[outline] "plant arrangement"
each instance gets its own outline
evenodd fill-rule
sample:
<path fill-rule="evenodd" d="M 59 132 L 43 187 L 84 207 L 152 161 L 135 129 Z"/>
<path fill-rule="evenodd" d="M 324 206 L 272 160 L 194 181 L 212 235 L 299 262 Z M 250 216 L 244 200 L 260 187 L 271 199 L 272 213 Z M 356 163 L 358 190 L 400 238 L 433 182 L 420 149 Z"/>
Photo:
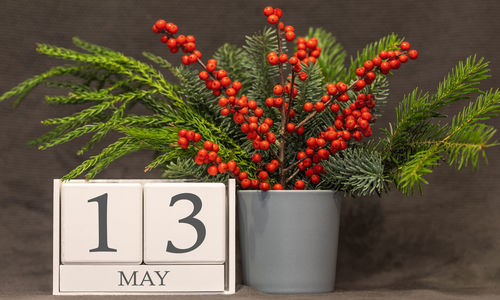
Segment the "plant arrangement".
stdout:
<path fill-rule="evenodd" d="M 55 127 L 30 143 L 42 150 L 65 143 L 85 135 L 91 135 L 89 142 L 78 151 L 79 156 L 86 154 L 108 134 L 118 132 L 120 137 L 64 176 L 64 181 L 85 173 L 85 178 L 92 178 L 118 158 L 138 150 L 154 150 L 155 158 L 144 170 L 160 167 L 167 178 L 192 178 L 205 181 L 224 181 L 233 176 L 242 189 L 332 189 L 356 195 L 382 194 L 393 185 L 407 195 L 428 181 L 423 177 L 444 161 L 459 169 L 472 165 L 475 169 L 485 149 L 498 144 L 491 140 L 496 130 L 483 122 L 500 112 L 500 94 L 498 90 L 481 91 L 476 86 L 489 76 L 488 61 L 473 56 L 458 64 L 439 85 L 435 92 L 425 92 L 416 88 L 397 105 L 395 122 L 382 129 L 382 137 L 366 142 L 362 139 L 372 136 L 372 127 L 387 101 L 389 90 L 388 75 L 419 55 L 397 34 L 390 34 L 366 46 L 346 63 L 347 54 L 332 35 L 320 28 L 310 28 L 306 37 L 296 37 L 295 27 L 282 23 L 283 13 L 279 8 L 266 7 L 263 12 L 270 26 L 257 33 L 247 36 L 243 48 L 224 43 L 205 64 L 194 35 L 180 35 L 178 25 L 162 20 L 155 21 L 153 30 L 171 53 L 182 52 L 181 65 L 175 66 L 164 58 L 148 52 L 142 53 L 159 67 L 169 71 L 178 79 L 177 83 L 167 81 L 159 70 L 143 62 L 115 51 L 74 38 L 73 42 L 82 52 L 44 44 L 37 44 L 37 52 L 74 63 L 59 66 L 23 82 L 1 96 L 0 101 L 14 97 L 16 106 L 37 86 L 41 84 L 69 91 L 66 95 L 45 97 L 48 104 L 75 105 L 83 109 L 71 115 L 46 120 L 41 123 Z M 447 122 L 441 110 L 447 105 L 470 98 L 475 92 L 478 96 Z M 144 115 L 133 114 L 135 105 L 144 105 L 152 113 Z"/>

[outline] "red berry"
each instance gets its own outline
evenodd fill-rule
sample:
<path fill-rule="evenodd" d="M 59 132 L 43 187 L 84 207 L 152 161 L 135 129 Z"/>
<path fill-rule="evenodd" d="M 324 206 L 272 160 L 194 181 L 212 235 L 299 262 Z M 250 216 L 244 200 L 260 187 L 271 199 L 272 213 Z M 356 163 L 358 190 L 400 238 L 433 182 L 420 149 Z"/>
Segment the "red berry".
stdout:
<path fill-rule="evenodd" d="M 284 189 L 282 185 L 278 183 L 273 186 L 273 190 L 282 190 Z"/>
<path fill-rule="evenodd" d="M 308 77 L 307 73 L 304 72 L 300 72 L 299 74 L 299 78 L 301 81 L 305 81 L 307 78 Z"/>
<path fill-rule="evenodd" d="M 362 77 L 365 73 L 366 70 L 365 67 L 361 67 L 357 69 L 356 70 L 355 72 L 358 77 Z"/>
<path fill-rule="evenodd" d="M 272 97 L 268 97 L 265 101 L 266 106 L 271 107 L 275 106 L 274 105 L 274 99 Z"/>
<path fill-rule="evenodd" d="M 174 24 L 171 24 L 171 26 L 166 26 L 166 29 L 172 34 L 173 34 L 177 33 L 178 29 L 178 26 Z"/>
<path fill-rule="evenodd" d="M 401 63 L 403 63 L 407 62 L 408 58 L 408 56 L 404 54 L 403 54 L 398 57 L 398 58 Z"/>
<path fill-rule="evenodd" d="M 340 109 L 340 105 L 338 103 L 334 103 L 330 106 L 330 110 L 335 113 L 337 113 Z"/>
<path fill-rule="evenodd" d="M 342 94 L 338 97 L 338 100 L 341 102 L 347 102 L 349 99 L 349 97 L 347 93 L 344 93 Z"/>
<path fill-rule="evenodd" d="M 205 141 L 203 145 L 204 148 L 208 151 L 212 151 L 213 147 L 213 143 L 210 141 Z"/>
<path fill-rule="evenodd" d="M 226 94 L 229 96 L 235 96 L 236 94 L 236 90 L 233 88 L 229 88 L 226 90 Z"/>
<path fill-rule="evenodd" d="M 188 147 L 189 143 L 187 139 L 188 138 L 182 137 L 181 136 L 178 140 L 178 144 L 181 148 L 186 149 Z"/>
<path fill-rule="evenodd" d="M 232 85 L 232 88 L 236 90 L 237 91 L 239 91 L 240 90 L 242 86 L 241 82 L 237 81 L 234 81 Z"/>
<path fill-rule="evenodd" d="M 314 106 L 314 107 L 316 111 L 320 111 L 324 110 L 324 103 L 320 101 L 319 101 L 315 103 Z"/>
<path fill-rule="evenodd" d="M 268 16 L 268 23 L 274 25 L 278 23 L 279 21 L 279 17 L 277 15 L 273 14 Z"/>
<path fill-rule="evenodd" d="M 211 73 L 216 70 L 216 64 L 214 63 L 207 63 L 206 68 L 206 70 L 210 73 Z"/>
<path fill-rule="evenodd" d="M 256 108 L 254 111 L 254 115 L 257 117 L 261 117 L 263 114 L 263 109 L 259 108 Z"/>
<path fill-rule="evenodd" d="M 259 181 L 256 179 L 252 179 L 251 181 L 251 185 L 254 189 L 255 188 L 259 187 Z"/>
<path fill-rule="evenodd" d="M 274 14 L 274 10 L 273 7 L 269 6 L 268 6 L 264 8 L 264 15 L 267 17 L 273 14 Z"/>
<path fill-rule="evenodd" d="M 362 89 L 366 86 L 366 82 L 362 79 L 361 79 L 357 81 L 355 85 L 356 85 L 356 90 L 358 90 L 358 91 Z"/>
<path fill-rule="evenodd" d="M 190 64 L 188 55 L 183 55 L 182 58 L 182 62 L 184 65 L 188 65 Z"/>
<path fill-rule="evenodd" d="M 296 133 L 299 135 L 303 135 L 305 131 L 305 130 L 304 126 L 300 126 L 300 127 L 296 129 Z"/>
<path fill-rule="evenodd" d="M 279 57 L 276 55 L 272 55 L 267 57 L 268 61 L 271 65 L 277 65 L 279 62 Z"/>
<path fill-rule="evenodd" d="M 375 73 L 370 71 L 370 73 L 369 71 L 366 75 L 366 80 L 371 82 L 376 78 L 376 74 Z"/>
<path fill-rule="evenodd" d="M 341 93 L 343 93 L 347 91 L 347 86 L 346 84 L 342 82 L 338 82 L 336 85 L 337 90 Z"/>
<path fill-rule="evenodd" d="M 266 166 L 266 170 L 271 173 L 273 173 L 278 167 L 278 165 L 273 163 L 268 163 Z"/>
<path fill-rule="evenodd" d="M 388 74 L 390 72 L 391 68 L 390 64 L 386 61 L 385 61 L 381 63 L 380 68 L 382 74 Z"/>
<path fill-rule="evenodd" d="M 367 60 L 366 62 L 365 60 L 364 67 L 365 69 L 369 71 L 370 70 L 372 69 L 374 65 L 372 61 L 371 60 Z"/>
<path fill-rule="evenodd" d="M 208 80 L 209 76 L 209 73 L 206 71 L 202 71 L 199 74 L 199 78 L 202 80 L 206 80 L 204 81 Z"/>
<path fill-rule="evenodd" d="M 278 84 L 279 85 L 275 85 L 273 89 L 273 93 L 276 95 L 281 95 L 283 92 L 283 88 L 282 86 Z"/>
<path fill-rule="evenodd" d="M 337 92 L 337 87 L 332 83 L 331 83 L 327 85 L 327 91 L 329 95 L 335 95 Z"/>
<path fill-rule="evenodd" d="M 225 173 L 227 171 L 228 167 L 226 163 L 220 163 L 217 168 L 218 168 L 219 173 Z"/>
<path fill-rule="evenodd" d="M 306 102 L 304 105 L 304 110 L 307 112 L 309 112 L 313 110 L 313 104 L 309 102 Z"/>
<path fill-rule="evenodd" d="M 292 123 L 288 123 L 287 126 L 287 131 L 290 132 L 290 133 L 295 131 L 295 125 Z"/>
<path fill-rule="evenodd" d="M 214 165 L 210 166 L 208 169 L 208 173 L 213 176 L 217 175 L 218 174 L 218 170 L 216 166 Z"/>
<path fill-rule="evenodd" d="M 156 34 L 160 33 L 159 32 L 158 27 L 157 29 L 156 25 L 153 25 L 152 27 L 152 31 Z"/>
<path fill-rule="evenodd" d="M 391 59 L 389 63 L 392 69 L 398 69 L 400 67 L 400 63 L 398 59 Z"/>
<path fill-rule="evenodd" d="M 166 21 L 161 19 L 159 20 L 157 20 L 155 24 L 156 28 L 161 31 L 162 30 L 164 30 L 165 29 Z"/>
<path fill-rule="evenodd" d="M 289 41 L 293 41 L 295 38 L 295 33 L 292 31 L 286 31 L 285 36 L 286 40 Z"/>
<path fill-rule="evenodd" d="M 243 189 L 247 189 L 249 186 L 250 188 L 251 182 L 248 178 L 244 178 L 246 179 L 241 180 L 241 186 Z"/>
<path fill-rule="evenodd" d="M 410 50 L 408 53 L 409 58 L 412 59 L 416 59 L 418 57 L 418 53 L 417 50 Z"/>
<path fill-rule="evenodd" d="M 297 65 L 298 63 L 298 58 L 294 56 L 293 56 L 288 60 L 290 61 L 288 61 L 290 65 Z"/>
<path fill-rule="evenodd" d="M 186 37 L 184 35 L 181 35 L 177 36 L 176 40 L 177 44 L 182 45 L 186 42 Z"/>
<path fill-rule="evenodd" d="M 195 133 L 193 140 L 196 142 L 200 141 L 201 139 L 201 135 L 199 133 Z"/>
<path fill-rule="evenodd" d="M 274 10 L 274 14 L 278 16 L 280 19 L 282 16 L 282 10 L 279 8 L 275 8 Z"/>
<path fill-rule="evenodd" d="M 299 190 L 301 190 L 305 188 L 305 182 L 301 180 L 297 180 L 294 185 L 295 188 Z"/>
<path fill-rule="evenodd" d="M 256 163 L 257 163 L 261 161 L 261 155 L 258 153 L 256 153 L 252 155 L 252 161 Z"/>
<path fill-rule="evenodd" d="M 259 180 L 264 181 L 268 179 L 268 173 L 265 171 L 260 171 L 258 175 Z"/>
<path fill-rule="evenodd" d="M 380 50 L 379 57 L 382 59 L 387 59 L 388 57 L 388 53 L 386 51 L 382 50 L 381 52 Z"/>
<path fill-rule="evenodd" d="M 260 144 L 260 149 L 264 150 L 268 150 L 270 147 L 270 145 L 268 141 L 261 141 Z"/>
<path fill-rule="evenodd" d="M 218 102 L 219 106 L 223 107 L 227 106 L 228 102 L 228 99 L 225 97 L 221 97 Z"/>
<path fill-rule="evenodd" d="M 410 48 L 410 43 L 406 42 L 402 42 L 400 45 L 400 49 L 403 51 L 409 50 Z"/>
<path fill-rule="evenodd" d="M 269 190 L 270 186 L 269 183 L 265 182 L 261 182 L 259 185 L 259 187 L 262 191 L 266 191 Z"/>
<path fill-rule="evenodd" d="M 195 36 L 189 35 L 187 35 L 186 38 L 186 42 L 190 42 L 193 43 L 196 41 L 194 37 Z"/>
<path fill-rule="evenodd" d="M 382 59 L 378 56 L 377 56 L 373 58 L 372 61 L 374 66 L 380 66 L 382 61 Z"/>
<path fill-rule="evenodd" d="M 315 174 L 311 176 L 311 182 L 314 184 L 318 184 L 320 181 L 320 176 L 319 176 Z"/>
<path fill-rule="evenodd" d="M 282 63 L 286 63 L 288 60 L 288 55 L 286 53 L 282 53 L 279 57 L 279 61 Z"/>
<path fill-rule="evenodd" d="M 315 137 L 311 137 L 309 138 L 308 138 L 307 142 L 306 142 L 309 148 L 313 148 L 316 147 L 317 139 Z"/>
<path fill-rule="evenodd" d="M 318 41 L 316 38 L 312 38 L 310 39 L 306 42 L 306 44 L 307 48 L 311 49 L 315 49 L 317 45 Z"/>
<path fill-rule="evenodd" d="M 240 180 L 242 180 L 246 178 L 248 178 L 248 174 L 245 172 L 241 172 L 238 176 Z"/>

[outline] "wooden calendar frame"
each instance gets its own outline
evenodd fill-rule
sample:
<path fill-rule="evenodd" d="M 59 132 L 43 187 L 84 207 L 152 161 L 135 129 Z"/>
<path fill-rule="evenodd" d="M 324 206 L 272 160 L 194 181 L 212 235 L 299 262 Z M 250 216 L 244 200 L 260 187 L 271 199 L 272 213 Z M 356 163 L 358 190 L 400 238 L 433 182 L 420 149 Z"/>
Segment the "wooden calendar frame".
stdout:
<path fill-rule="evenodd" d="M 226 199 L 225 203 L 226 207 L 226 259 L 223 266 L 224 270 L 223 274 L 224 278 L 224 290 L 207 292 L 203 291 L 177 291 L 173 292 L 143 291 L 65 291 L 61 291 L 61 277 L 65 275 L 61 273 L 61 235 L 61 191 L 62 181 L 54 178 L 53 183 L 53 280 L 53 295 L 124 295 L 128 294 L 135 295 L 169 295 L 176 294 L 180 295 L 185 294 L 234 294 L 236 290 L 236 231 L 236 187 L 234 179 L 230 179 L 226 184 Z M 157 183 L 188 182 L 190 181 L 172 180 L 165 180 L 121 179 L 115 180 L 107 179 L 89 180 L 90 183 L 140 183 L 143 187 L 145 183 Z M 87 182 L 84 180 L 71 180 L 72 183 L 82 183 Z"/>

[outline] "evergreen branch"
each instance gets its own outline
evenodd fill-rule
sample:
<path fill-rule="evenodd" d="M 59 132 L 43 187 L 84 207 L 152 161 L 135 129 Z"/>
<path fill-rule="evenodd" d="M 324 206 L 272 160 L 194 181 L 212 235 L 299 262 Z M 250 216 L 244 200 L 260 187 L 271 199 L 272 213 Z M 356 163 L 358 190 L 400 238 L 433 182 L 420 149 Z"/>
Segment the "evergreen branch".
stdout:
<path fill-rule="evenodd" d="M 318 58 L 317 61 L 322 72 L 324 78 L 326 82 L 332 82 L 339 78 L 343 78 L 345 75 L 345 65 L 344 65 L 346 54 L 342 47 L 332 35 L 332 34 L 321 28 L 314 28 L 310 27 L 308 32 L 307 39 L 314 37 L 318 38 L 318 45 L 321 49 L 321 54 Z"/>
<path fill-rule="evenodd" d="M 69 116 L 57 118 L 53 118 L 42 121 L 42 124 L 47 125 L 54 125 L 67 123 L 71 123 L 82 122 L 91 119 L 97 115 L 101 113 L 112 106 L 112 103 L 108 102 L 103 102 L 81 111 Z"/>
<path fill-rule="evenodd" d="M 178 75 L 177 72 L 176 68 L 172 66 L 172 64 L 162 57 L 156 55 L 150 52 L 145 51 L 141 53 L 143 54 L 143 56 L 149 59 L 154 62 L 162 68 L 164 68 L 168 70 L 173 73 L 176 77 Z"/>
<path fill-rule="evenodd" d="M 431 166 L 432 167 L 439 165 L 442 149 L 437 145 L 429 149 L 420 151 L 415 154 L 407 161 L 403 165 L 398 168 L 398 172 L 396 182 L 397 187 L 406 195 L 412 194 L 416 188 L 422 193 L 421 183 L 428 184 L 427 180 L 423 176 L 432 172 Z"/>
<path fill-rule="evenodd" d="M 98 155 L 92 156 L 77 167 L 64 176 L 62 178 L 63 182 L 77 177 L 88 169 L 93 168 L 93 171 L 88 173 L 86 177 L 88 179 L 93 178 L 97 174 L 96 172 L 103 169 L 113 161 L 118 158 L 126 154 L 139 150 L 140 148 L 139 144 L 135 140 L 131 138 L 125 137 L 126 138 L 121 138 L 101 151 Z"/>
<path fill-rule="evenodd" d="M 50 141 L 48 141 L 38 147 L 39 150 L 45 150 L 51 147 L 65 143 L 75 139 L 83 135 L 97 131 L 104 127 L 105 124 L 101 123 L 97 123 L 95 124 L 91 124 L 82 126 L 75 129 L 69 132 Z"/>
<path fill-rule="evenodd" d="M 9 98 L 16 96 L 18 96 L 13 105 L 16 106 L 24 99 L 26 95 L 42 82 L 51 77 L 63 75 L 67 74 L 71 74 L 74 72 L 80 71 L 89 68 L 86 66 L 59 66 L 53 68 L 46 72 L 31 78 L 22 82 L 10 90 L 6 92 L 0 96 L 0 102 Z"/>
<path fill-rule="evenodd" d="M 113 50 L 112 49 L 97 45 L 83 40 L 77 37 L 73 37 L 72 41 L 74 45 L 82 49 L 97 55 L 109 57 L 113 59 L 121 59 L 125 57 L 123 54 Z"/>
<path fill-rule="evenodd" d="M 399 37 L 394 33 L 392 33 L 378 40 L 367 45 L 364 49 L 357 53 L 355 58 L 351 57 L 350 61 L 350 65 L 346 73 L 343 82 L 350 82 L 356 79 L 357 75 L 355 74 L 355 70 L 364 64 L 365 60 L 370 60 L 374 57 L 378 55 L 380 51 L 385 50 L 397 50 L 399 44 L 405 39 Z"/>
<path fill-rule="evenodd" d="M 366 196 L 376 193 L 380 195 L 382 192 L 387 190 L 389 179 L 384 173 L 384 168 L 381 155 L 377 152 L 368 151 L 362 148 L 350 148 L 331 156 L 324 165 L 326 173 L 323 184 L 328 188 L 359 196 Z"/>
<path fill-rule="evenodd" d="M 166 165 L 163 175 L 165 177 L 173 179 L 195 179 L 199 181 L 206 182 L 224 182 L 228 180 L 228 174 L 219 174 L 215 176 L 208 175 L 206 170 L 206 166 L 200 166 L 195 163 L 191 158 L 178 157 L 176 161 L 172 161 Z"/>
<path fill-rule="evenodd" d="M 218 63 L 219 68 L 227 71 L 230 77 L 241 82 L 242 86 L 241 94 L 246 94 L 247 91 L 250 84 L 248 74 L 246 70 L 248 67 L 245 66 L 245 61 L 248 61 L 248 57 L 246 57 L 246 53 L 240 48 L 230 44 L 226 43 L 217 49 L 214 55 L 214 59 L 216 59 Z"/>

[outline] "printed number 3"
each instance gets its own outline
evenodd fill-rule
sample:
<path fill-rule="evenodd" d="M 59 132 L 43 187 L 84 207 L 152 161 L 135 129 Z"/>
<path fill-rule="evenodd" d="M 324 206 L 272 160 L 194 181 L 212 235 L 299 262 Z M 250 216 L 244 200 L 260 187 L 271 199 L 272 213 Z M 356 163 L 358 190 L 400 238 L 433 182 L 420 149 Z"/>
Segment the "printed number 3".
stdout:
<path fill-rule="evenodd" d="M 192 213 L 187 217 L 180 220 L 179 219 L 179 223 L 185 223 L 190 225 L 194 227 L 197 233 L 197 239 L 193 246 L 184 249 L 180 249 L 174 246 L 172 242 L 168 241 L 167 245 L 166 252 L 177 253 L 186 253 L 192 251 L 198 247 L 202 244 L 205 238 L 206 234 L 206 230 L 204 224 L 200 220 L 195 218 L 195 217 L 200 211 L 202 207 L 202 203 L 201 199 L 197 196 L 191 193 L 182 193 L 177 195 L 176 195 L 171 198 L 170 206 L 173 206 L 177 201 L 182 200 L 186 200 L 191 201 L 194 207 Z"/>
<path fill-rule="evenodd" d="M 178 248 L 170 241 L 168 241 L 166 249 L 167 252 L 176 253 L 186 253 L 192 251 L 200 246 L 203 242 L 206 236 L 206 229 L 204 225 L 200 220 L 194 217 L 201 211 L 202 205 L 201 199 L 197 196 L 191 193 L 182 193 L 171 197 L 170 207 L 180 200 L 190 200 L 194 207 L 192 213 L 187 217 L 179 220 L 179 223 L 185 223 L 194 227 L 197 233 L 197 239 L 193 246 L 184 249 Z M 109 247 L 108 245 L 107 232 L 107 206 L 108 194 L 106 193 L 88 200 L 89 203 L 93 202 L 97 202 L 98 206 L 98 216 L 99 238 L 98 248 L 90 249 L 89 252 L 117 252 L 117 250 Z"/>

